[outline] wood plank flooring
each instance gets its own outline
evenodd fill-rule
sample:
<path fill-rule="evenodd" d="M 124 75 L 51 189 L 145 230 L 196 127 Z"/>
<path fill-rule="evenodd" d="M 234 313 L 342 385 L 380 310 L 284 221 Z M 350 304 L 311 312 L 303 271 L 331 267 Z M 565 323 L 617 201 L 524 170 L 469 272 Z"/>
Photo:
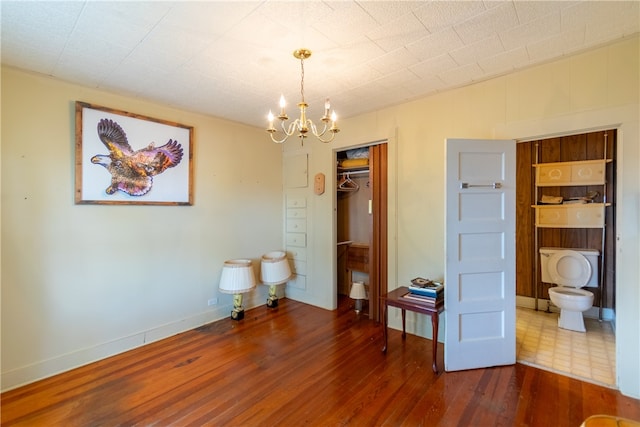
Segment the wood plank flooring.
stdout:
<path fill-rule="evenodd" d="M 341 300 L 340 308 L 332 312 L 282 298 L 278 309 L 272 310 L 262 307 L 247 311 L 245 319 L 238 322 L 227 319 L 4 393 L 0 396 L 2 426 L 408 426 L 579 426 L 584 419 L 593 414 L 608 414 L 640 420 L 640 401 L 623 396 L 617 391 L 519 364 L 510 366 L 434 375 L 431 368 L 431 341 L 410 334 L 403 342 L 400 331 L 390 329 L 388 353 L 382 354 L 382 326 L 354 312 L 348 299 Z M 443 349 L 441 345 L 438 356 L 441 369 Z"/>

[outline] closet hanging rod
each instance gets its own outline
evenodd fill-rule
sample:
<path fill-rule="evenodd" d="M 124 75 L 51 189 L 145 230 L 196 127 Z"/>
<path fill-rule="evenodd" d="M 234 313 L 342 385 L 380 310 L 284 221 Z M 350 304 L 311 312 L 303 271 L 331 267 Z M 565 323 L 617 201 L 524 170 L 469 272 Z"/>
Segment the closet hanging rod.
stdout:
<path fill-rule="evenodd" d="M 348 175 L 367 174 L 369 173 L 369 170 L 360 170 L 358 171 L 349 171 L 339 172 L 338 174 L 339 176 Z"/>

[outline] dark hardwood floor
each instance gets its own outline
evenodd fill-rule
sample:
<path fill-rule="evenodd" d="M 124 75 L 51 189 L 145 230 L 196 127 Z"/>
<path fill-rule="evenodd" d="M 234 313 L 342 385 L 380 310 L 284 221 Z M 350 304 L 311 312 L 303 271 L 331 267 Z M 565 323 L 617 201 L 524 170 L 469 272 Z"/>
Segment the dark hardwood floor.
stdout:
<path fill-rule="evenodd" d="M 431 341 L 409 334 L 404 342 L 400 332 L 390 329 L 388 353 L 382 354 L 382 326 L 354 312 L 348 299 L 342 299 L 338 310 L 332 312 L 282 298 L 278 309 L 272 310 L 262 307 L 247 311 L 245 319 L 239 322 L 227 319 L 1 394 L 2 426 L 347 426 L 579 426 L 584 419 L 593 414 L 608 414 L 640 420 L 640 401 L 622 396 L 617 391 L 519 364 L 511 366 L 436 374 L 431 369 Z M 437 356 L 442 359 L 443 347 Z"/>

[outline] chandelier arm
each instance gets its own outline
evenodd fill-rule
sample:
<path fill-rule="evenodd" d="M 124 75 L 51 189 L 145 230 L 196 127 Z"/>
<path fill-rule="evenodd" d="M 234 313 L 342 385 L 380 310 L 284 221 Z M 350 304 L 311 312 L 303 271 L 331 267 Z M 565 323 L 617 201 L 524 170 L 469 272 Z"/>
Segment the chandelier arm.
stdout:
<path fill-rule="evenodd" d="M 309 120 L 309 121 L 311 124 L 313 131 L 314 136 L 318 137 L 318 138 L 323 136 L 326 132 L 328 130 L 328 126 L 326 122 L 323 122 L 323 126 L 322 131 L 318 133 L 316 125 Z"/>
<path fill-rule="evenodd" d="M 298 126 L 299 119 L 297 119 L 292 122 L 288 124 L 288 130 L 283 121 L 281 124 L 282 130 L 284 134 L 285 134 L 287 138 L 294 134 L 295 131 Z"/>
<path fill-rule="evenodd" d="M 270 132 L 270 135 L 271 139 L 274 143 L 281 144 L 285 142 L 288 138 L 288 136 L 286 135 L 281 139 L 279 140 L 275 138 L 274 137 L 274 132 Z"/>
<path fill-rule="evenodd" d="M 317 129 L 314 123 L 310 120 L 308 120 L 308 123 L 314 136 L 319 140 L 324 143 L 328 143 L 334 140 L 337 131 L 330 129 L 327 129 L 327 123 L 324 123 L 324 126 L 321 133 L 318 133 Z M 322 138 L 326 132 L 327 130 L 331 130 L 331 135 L 329 139 L 324 139 Z"/>
<path fill-rule="evenodd" d="M 272 141 L 279 144 L 284 143 L 288 138 L 294 134 L 298 127 L 299 119 L 296 119 L 295 121 L 289 124 L 288 129 L 287 128 L 284 121 L 281 122 L 281 128 L 284 135 L 283 135 L 282 139 L 278 139 L 274 137 L 275 131 L 270 132 L 270 136 Z"/>
<path fill-rule="evenodd" d="M 324 139 L 320 136 L 316 136 L 316 138 L 320 141 L 324 143 L 328 143 L 333 141 L 335 137 L 336 133 L 332 131 L 331 136 L 329 139 Z"/>

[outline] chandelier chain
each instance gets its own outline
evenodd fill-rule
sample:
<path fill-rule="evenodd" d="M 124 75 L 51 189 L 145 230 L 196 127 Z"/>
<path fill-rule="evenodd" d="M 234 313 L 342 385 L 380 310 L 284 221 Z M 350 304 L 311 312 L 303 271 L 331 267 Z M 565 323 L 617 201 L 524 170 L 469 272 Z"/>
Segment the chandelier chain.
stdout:
<path fill-rule="evenodd" d="M 305 102 L 304 95 L 304 60 L 305 59 L 301 58 L 301 96 L 303 104 Z"/>

